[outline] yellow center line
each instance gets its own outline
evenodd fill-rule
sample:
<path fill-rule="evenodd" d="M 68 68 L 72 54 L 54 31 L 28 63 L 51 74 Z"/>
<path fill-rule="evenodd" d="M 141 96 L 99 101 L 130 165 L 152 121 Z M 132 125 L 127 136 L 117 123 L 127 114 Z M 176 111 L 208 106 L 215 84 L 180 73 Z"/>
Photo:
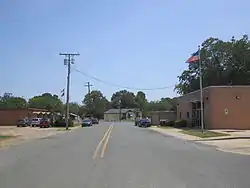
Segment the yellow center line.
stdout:
<path fill-rule="evenodd" d="M 112 125 L 112 128 L 111 128 L 105 141 L 101 152 L 101 156 L 99 157 L 103 158 L 104 156 L 104 154 L 106 150 L 108 142 L 110 138 L 113 127 Z"/>
<path fill-rule="evenodd" d="M 94 161 L 97 156 L 99 150 L 102 144 L 106 138 L 108 134 L 112 127 L 113 126 L 109 126 L 108 130 L 106 131 L 103 137 L 96 148 L 93 155 L 93 159 Z"/>

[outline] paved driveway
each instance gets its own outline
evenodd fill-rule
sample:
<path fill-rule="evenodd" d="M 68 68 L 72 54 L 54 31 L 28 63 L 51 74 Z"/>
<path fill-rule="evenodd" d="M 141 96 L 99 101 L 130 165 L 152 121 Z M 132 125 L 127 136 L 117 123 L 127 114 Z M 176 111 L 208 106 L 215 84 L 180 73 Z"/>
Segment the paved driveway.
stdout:
<path fill-rule="evenodd" d="M 81 188 L 165 188 L 169 187 L 178 188 L 222 188 L 226 187 L 249 188 L 250 186 L 249 176 L 250 172 L 250 157 L 248 156 L 217 151 L 212 147 L 163 135 L 150 130 L 136 127 L 129 123 L 116 123 L 112 126 L 108 123 L 102 123 L 98 126 L 90 127 L 80 129 L 63 134 L 51 136 L 45 139 L 41 139 L 7 149 L 0 150 L 0 188 L 7 188 Z"/>

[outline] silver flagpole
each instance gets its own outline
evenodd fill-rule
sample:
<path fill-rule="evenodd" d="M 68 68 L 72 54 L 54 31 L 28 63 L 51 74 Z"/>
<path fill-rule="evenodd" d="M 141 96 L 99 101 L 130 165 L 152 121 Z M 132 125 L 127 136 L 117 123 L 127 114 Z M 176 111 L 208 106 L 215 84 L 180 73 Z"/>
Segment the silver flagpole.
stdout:
<path fill-rule="evenodd" d="M 204 115 L 203 111 L 204 113 L 203 104 L 203 91 L 202 76 L 202 70 L 201 63 L 200 50 L 200 46 L 198 46 L 199 62 L 199 66 L 200 82 L 200 95 L 201 111 L 201 129 L 203 133 L 204 129 Z"/>

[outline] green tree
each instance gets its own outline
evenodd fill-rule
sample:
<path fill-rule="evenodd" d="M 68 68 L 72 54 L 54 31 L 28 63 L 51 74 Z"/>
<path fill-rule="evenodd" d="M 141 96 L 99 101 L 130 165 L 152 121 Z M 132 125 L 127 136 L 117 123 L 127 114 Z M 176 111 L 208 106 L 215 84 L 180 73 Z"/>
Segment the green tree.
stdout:
<path fill-rule="evenodd" d="M 248 85 L 250 82 L 250 43 L 247 35 L 245 35 L 237 41 L 234 37 L 229 41 L 224 41 L 217 38 L 210 38 L 203 42 L 201 50 L 201 62 L 202 70 L 203 86 L 205 87 L 213 85 Z M 175 89 L 178 93 L 183 95 L 188 93 L 199 89 L 199 63 L 190 63 L 187 70 L 184 70 L 179 77 L 179 82 L 176 86 Z"/>
<path fill-rule="evenodd" d="M 62 101 L 59 99 L 57 95 L 53 95 L 49 93 L 45 93 L 39 96 L 35 96 L 30 99 L 29 100 L 28 105 L 29 103 L 29 107 L 34 108 L 38 108 L 50 110 L 50 111 L 63 112 L 64 109 Z"/>
<path fill-rule="evenodd" d="M 85 95 L 83 102 L 87 110 L 87 111 L 86 115 L 91 116 L 93 116 L 100 119 L 103 118 L 104 112 L 108 109 L 109 105 L 109 101 L 103 95 L 101 92 L 102 91 L 94 90 L 89 94 Z"/>
<path fill-rule="evenodd" d="M 141 112 L 142 111 L 144 110 L 147 103 L 147 101 L 145 93 L 141 91 L 138 91 L 135 97 L 135 101 L 137 105 Z"/>
<path fill-rule="evenodd" d="M 20 97 L 16 97 L 14 96 L 10 93 L 4 93 L 4 95 L 2 96 L 0 96 L 0 108 L 26 108 L 27 106 L 27 102 L 24 98 Z"/>
<path fill-rule="evenodd" d="M 88 111 L 85 105 L 81 105 L 79 108 L 79 112 L 78 115 L 83 118 L 87 113 Z"/>
<path fill-rule="evenodd" d="M 111 104 L 113 108 L 120 108 L 118 107 L 125 108 L 136 108 L 137 106 L 137 104 L 135 100 L 135 96 L 134 93 L 130 92 L 126 90 L 122 90 L 117 92 L 116 92 L 112 95 L 111 100 Z"/>
<path fill-rule="evenodd" d="M 166 97 L 168 98 L 161 98 L 160 100 L 156 101 L 150 101 L 147 105 L 147 111 L 175 111 L 176 109 L 176 100 L 174 97 L 173 99 Z"/>
<path fill-rule="evenodd" d="M 70 102 L 69 105 L 69 112 L 72 113 L 79 115 L 80 109 L 80 107 L 78 103 L 74 102 Z"/>

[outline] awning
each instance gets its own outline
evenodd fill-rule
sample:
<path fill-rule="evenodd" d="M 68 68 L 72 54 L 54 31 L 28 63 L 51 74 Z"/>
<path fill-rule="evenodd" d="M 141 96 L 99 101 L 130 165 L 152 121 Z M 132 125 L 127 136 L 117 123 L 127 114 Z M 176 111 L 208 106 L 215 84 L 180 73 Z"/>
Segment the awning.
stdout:
<path fill-rule="evenodd" d="M 49 115 L 51 113 L 49 112 L 42 112 L 34 111 L 33 114 L 45 114 Z"/>

